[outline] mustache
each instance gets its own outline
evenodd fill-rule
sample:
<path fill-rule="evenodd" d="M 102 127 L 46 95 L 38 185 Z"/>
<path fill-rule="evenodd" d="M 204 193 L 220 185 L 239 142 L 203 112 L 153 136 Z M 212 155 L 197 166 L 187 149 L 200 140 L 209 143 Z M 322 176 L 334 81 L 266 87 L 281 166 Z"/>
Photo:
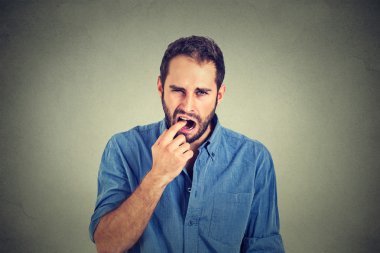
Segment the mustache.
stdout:
<path fill-rule="evenodd" d="M 176 115 L 180 114 L 188 116 L 195 119 L 199 122 L 201 122 L 201 119 L 199 115 L 192 113 L 188 113 L 184 111 L 181 109 L 178 108 L 174 111 L 173 116 L 173 120 L 178 116 Z"/>

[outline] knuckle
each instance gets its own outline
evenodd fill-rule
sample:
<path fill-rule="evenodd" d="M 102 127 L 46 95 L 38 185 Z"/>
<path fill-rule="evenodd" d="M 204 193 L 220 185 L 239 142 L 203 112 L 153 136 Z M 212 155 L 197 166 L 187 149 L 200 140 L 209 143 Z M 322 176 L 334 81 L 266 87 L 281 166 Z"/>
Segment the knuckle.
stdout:
<path fill-rule="evenodd" d="M 177 136 L 178 140 L 184 141 L 186 139 L 184 135 L 182 134 L 181 134 Z"/>
<path fill-rule="evenodd" d="M 170 152 L 168 153 L 172 152 L 172 147 L 170 146 L 166 146 L 164 149 L 165 152 Z"/>

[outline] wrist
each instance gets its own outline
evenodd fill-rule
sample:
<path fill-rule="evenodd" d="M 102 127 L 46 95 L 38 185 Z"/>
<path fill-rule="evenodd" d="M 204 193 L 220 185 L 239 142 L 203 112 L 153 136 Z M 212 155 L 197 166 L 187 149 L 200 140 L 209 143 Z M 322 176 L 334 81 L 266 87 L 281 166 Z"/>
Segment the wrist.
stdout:
<path fill-rule="evenodd" d="M 140 199 L 143 200 L 145 206 L 150 207 L 148 206 L 154 205 L 156 204 L 158 200 L 162 195 L 167 184 L 157 176 L 154 173 L 148 172 L 134 193 L 135 196 Z"/>
<path fill-rule="evenodd" d="M 146 181 L 147 186 L 156 190 L 160 190 L 160 189 L 164 190 L 165 188 L 171 181 L 168 176 L 163 175 L 159 173 L 157 173 L 157 171 L 152 169 L 152 170 L 149 171 L 144 178 L 143 181 Z"/>

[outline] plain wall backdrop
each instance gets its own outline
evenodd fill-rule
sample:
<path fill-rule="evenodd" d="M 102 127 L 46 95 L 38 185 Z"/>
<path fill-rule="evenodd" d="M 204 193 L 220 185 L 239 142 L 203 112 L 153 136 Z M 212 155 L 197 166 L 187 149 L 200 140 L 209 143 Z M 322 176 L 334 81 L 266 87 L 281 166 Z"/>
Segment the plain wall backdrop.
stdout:
<path fill-rule="evenodd" d="M 136 126 L 158 121 L 164 117 L 156 86 L 160 62 L 167 45 L 179 37 L 195 34 L 209 36 L 219 44 L 225 56 L 227 93 L 217 112 L 223 125 L 264 143 L 272 153 L 276 169 L 282 234 L 286 250 L 291 253 L 350 252 L 380 252 L 380 190 L 378 184 L 380 178 L 379 155 L 380 104 L 379 100 L 380 60 L 380 1 L 180 1 L 85 1 L 0 1 L 0 82 L 1 86 L 0 203 L 0 252 L 68 252 L 96 252 L 88 236 L 88 225 L 95 204 L 99 161 L 106 143 L 113 134 Z"/>

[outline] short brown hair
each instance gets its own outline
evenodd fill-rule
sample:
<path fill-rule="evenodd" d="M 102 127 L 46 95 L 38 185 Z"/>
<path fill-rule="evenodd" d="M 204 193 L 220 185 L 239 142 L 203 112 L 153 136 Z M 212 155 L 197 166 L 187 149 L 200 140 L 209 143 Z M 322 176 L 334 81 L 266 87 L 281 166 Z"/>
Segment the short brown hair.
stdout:
<path fill-rule="evenodd" d="M 216 68 L 216 79 L 217 89 L 219 89 L 224 80 L 225 70 L 224 60 L 222 52 L 219 47 L 211 38 L 199 36 L 190 36 L 181 38 L 169 44 L 167 49 L 163 57 L 160 68 L 160 76 L 162 84 L 164 85 L 166 78 L 168 73 L 170 60 L 175 57 L 179 55 L 185 55 L 191 57 L 199 62 L 210 61 L 214 63 Z"/>

